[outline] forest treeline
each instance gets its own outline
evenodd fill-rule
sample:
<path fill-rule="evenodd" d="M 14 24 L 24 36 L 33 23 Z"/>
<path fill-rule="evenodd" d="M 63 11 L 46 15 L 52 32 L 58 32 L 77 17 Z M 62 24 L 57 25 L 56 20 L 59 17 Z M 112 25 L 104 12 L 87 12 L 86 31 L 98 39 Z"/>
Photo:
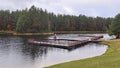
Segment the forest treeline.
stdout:
<path fill-rule="evenodd" d="M 112 22 L 112 18 L 95 17 L 90 17 L 83 15 L 76 16 L 72 15 L 65 15 L 59 14 L 57 15 L 53 13 L 47 12 L 47 10 L 43 10 L 42 8 L 38 8 L 34 6 L 30 7 L 32 8 L 26 9 L 28 8 L 21 10 L 12 11 L 6 10 L 0 10 L 0 31 L 14 31 L 23 33 L 28 32 L 41 32 L 58 31 L 106 31 L 109 27 L 110 23 Z"/>

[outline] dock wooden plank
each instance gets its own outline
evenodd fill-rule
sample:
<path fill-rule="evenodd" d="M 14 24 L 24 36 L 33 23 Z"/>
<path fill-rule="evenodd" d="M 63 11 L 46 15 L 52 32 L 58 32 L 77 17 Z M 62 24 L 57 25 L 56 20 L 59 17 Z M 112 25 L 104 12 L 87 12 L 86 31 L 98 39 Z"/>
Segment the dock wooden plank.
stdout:
<path fill-rule="evenodd" d="M 28 42 L 32 44 L 36 44 L 41 45 L 49 46 L 61 48 L 70 49 L 74 48 L 76 46 L 81 45 L 94 41 L 94 42 L 99 39 L 104 37 L 102 36 L 95 36 L 95 37 L 84 40 L 78 40 L 74 41 L 76 40 L 73 41 L 69 40 L 72 41 L 66 44 L 61 42 L 57 42 L 57 40 L 55 41 L 50 42 L 52 41 L 40 41 L 33 39 L 28 39 Z M 68 39 L 67 41 L 69 41 Z"/>

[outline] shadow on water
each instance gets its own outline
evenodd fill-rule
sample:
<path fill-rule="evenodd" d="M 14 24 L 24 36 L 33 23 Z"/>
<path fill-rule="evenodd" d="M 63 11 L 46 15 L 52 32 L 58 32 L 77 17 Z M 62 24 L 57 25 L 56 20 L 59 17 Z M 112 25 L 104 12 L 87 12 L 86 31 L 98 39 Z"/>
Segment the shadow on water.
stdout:
<path fill-rule="evenodd" d="M 39 55 L 46 54 L 47 47 L 38 46 L 30 45 L 26 43 L 26 39 L 30 37 L 25 37 L 21 36 L 23 37 L 13 36 L 1 36 L 0 39 L 0 51 L 5 51 L 3 50 L 10 52 L 8 51 L 12 48 L 14 51 L 13 47 L 14 48 L 18 50 L 22 50 L 20 51 L 25 55 L 31 55 L 31 56 L 34 60 L 34 57 L 37 57 Z"/>
<path fill-rule="evenodd" d="M 31 58 L 31 59 L 35 60 L 35 58 L 45 55 L 44 56 L 46 55 L 48 51 L 48 47 L 39 46 L 31 45 L 26 44 L 26 46 L 22 46 L 22 51 L 23 55 L 30 56 Z"/>
<path fill-rule="evenodd" d="M 40 57 L 45 56 L 46 56 L 48 52 L 48 51 L 56 49 L 58 50 L 62 50 L 71 51 L 78 48 L 79 47 L 82 47 L 84 45 L 81 46 L 81 45 L 77 47 L 76 47 L 73 49 L 63 49 L 59 48 L 47 47 L 43 45 L 36 45 L 28 44 L 26 40 L 29 38 L 31 38 L 30 36 L 26 36 L 28 37 L 24 36 L 19 37 L 17 36 L 4 36 L 0 37 L 0 51 L 5 51 L 9 53 L 9 52 L 12 48 L 14 52 L 15 50 L 17 53 L 17 50 L 20 50 L 23 56 L 25 56 L 29 57 L 33 60 L 35 60 L 35 58 L 42 56 Z M 40 36 L 40 38 L 36 36 L 32 37 L 32 38 L 39 39 L 43 39 L 44 37 L 41 38 Z"/>

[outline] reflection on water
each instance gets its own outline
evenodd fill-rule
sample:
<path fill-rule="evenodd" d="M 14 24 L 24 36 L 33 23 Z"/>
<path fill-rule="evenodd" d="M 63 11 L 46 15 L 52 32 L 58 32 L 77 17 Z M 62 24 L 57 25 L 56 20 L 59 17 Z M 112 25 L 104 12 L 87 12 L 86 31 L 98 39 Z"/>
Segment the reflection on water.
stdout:
<path fill-rule="evenodd" d="M 16 36 L 12 37 L 13 36 L 3 37 L 4 36 L 0 37 L 0 68 L 40 68 L 44 66 L 52 65 L 53 64 L 65 62 L 74 60 L 86 58 L 100 55 L 104 53 L 106 51 L 107 47 L 108 46 L 100 46 L 97 44 L 92 43 L 88 44 L 87 45 L 76 49 L 72 51 L 70 51 L 63 49 L 49 47 L 45 47 L 41 46 L 33 45 L 25 43 L 25 38 L 23 37 L 14 37 Z"/>

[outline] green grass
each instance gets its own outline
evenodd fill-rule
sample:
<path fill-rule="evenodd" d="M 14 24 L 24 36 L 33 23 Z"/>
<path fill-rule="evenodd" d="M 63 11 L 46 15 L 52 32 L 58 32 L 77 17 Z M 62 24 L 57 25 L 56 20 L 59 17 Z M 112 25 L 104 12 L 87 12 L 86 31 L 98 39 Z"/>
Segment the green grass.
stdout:
<path fill-rule="evenodd" d="M 113 40 L 101 42 L 101 44 L 105 44 L 109 46 L 109 47 L 105 54 L 103 54 L 103 55 L 91 58 L 85 59 L 74 61 L 64 63 L 51 66 L 45 68 L 120 68 L 120 39 L 115 39 Z"/>

